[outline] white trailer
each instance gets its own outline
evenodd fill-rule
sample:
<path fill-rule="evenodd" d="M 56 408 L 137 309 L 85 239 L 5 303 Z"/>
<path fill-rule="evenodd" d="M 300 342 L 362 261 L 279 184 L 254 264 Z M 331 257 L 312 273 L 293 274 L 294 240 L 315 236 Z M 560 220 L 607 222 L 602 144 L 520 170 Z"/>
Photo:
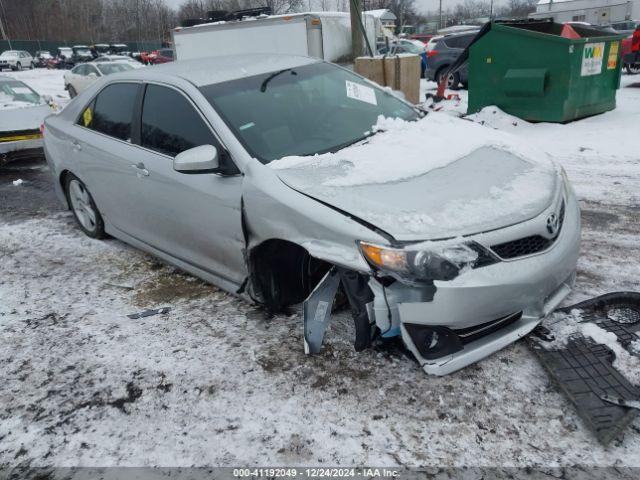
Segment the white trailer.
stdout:
<path fill-rule="evenodd" d="M 351 55 L 352 46 L 350 17 L 348 13 L 340 12 L 322 12 L 256 17 L 234 21 L 209 23 L 186 27 L 178 27 L 173 30 L 173 40 L 177 60 L 185 60 L 216 56 L 247 53 L 276 53 L 316 57 L 332 62 L 346 61 Z M 378 19 L 365 13 L 362 18 L 367 38 L 374 54 L 376 53 L 376 32 Z"/>
<path fill-rule="evenodd" d="M 530 18 L 553 18 L 555 22 L 561 23 L 568 22 L 584 22 L 596 25 L 606 25 L 616 22 L 633 19 L 635 20 L 640 19 L 640 0 L 539 0 L 535 12 L 529 15 Z"/>

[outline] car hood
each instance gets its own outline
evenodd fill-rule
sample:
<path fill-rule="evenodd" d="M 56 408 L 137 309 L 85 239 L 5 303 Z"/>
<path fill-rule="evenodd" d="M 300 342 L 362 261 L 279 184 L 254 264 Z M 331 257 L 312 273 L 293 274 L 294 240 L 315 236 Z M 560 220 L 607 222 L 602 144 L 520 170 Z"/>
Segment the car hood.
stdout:
<path fill-rule="evenodd" d="M 448 153 L 440 152 L 440 159 L 430 158 L 421 169 L 416 167 L 414 159 L 405 159 L 413 168 L 403 168 L 402 151 L 389 131 L 372 138 L 370 144 L 362 144 L 331 155 L 332 159 L 323 161 L 323 156 L 303 157 L 304 161 L 275 162 L 276 173 L 285 184 L 300 192 L 376 226 L 399 240 L 420 240 L 448 238 L 498 229 L 530 219 L 540 214 L 553 200 L 559 184 L 559 176 L 555 165 L 547 160 L 528 156 L 515 145 L 507 146 L 503 137 L 491 144 L 494 131 L 479 125 L 488 138 L 482 141 L 468 153 L 451 157 L 451 153 L 465 151 L 451 145 Z M 430 157 L 429 142 L 423 138 L 414 157 Z M 360 155 L 346 150 L 367 150 L 363 169 L 355 163 Z M 389 137 L 394 150 L 400 150 L 397 160 L 385 147 L 385 136 Z M 377 163 L 384 164 L 389 181 L 384 181 L 380 170 L 370 170 Z M 403 135 L 407 143 L 413 144 L 413 135 Z M 434 140 L 434 148 L 438 151 L 438 142 Z M 342 159 L 335 162 L 335 155 Z M 475 142 L 466 142 L 468 147 Z"/>
<path fill-rule="evenodd" d="M 3 108 L 0 104 L 0 132 L 12 131 L 31 130 L 37 130 L 43 122 L 45 117 L 52 113 L 50 107 L 46 104 L 24 107 L 25 103 L 19 103 L 10 104 L 12 108 Z"/>

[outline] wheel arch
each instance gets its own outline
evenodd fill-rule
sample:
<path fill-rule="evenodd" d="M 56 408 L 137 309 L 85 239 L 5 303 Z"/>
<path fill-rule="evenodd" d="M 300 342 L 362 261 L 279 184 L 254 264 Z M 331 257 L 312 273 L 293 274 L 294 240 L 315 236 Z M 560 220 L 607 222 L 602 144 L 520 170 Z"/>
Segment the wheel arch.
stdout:
<path fill-rule="evenodd" d="M 249 294 L 257 301 L 263 304 L 271 311 L 278 311 L 287 306 L 302 302 L 311 292 L 332 266 L 330 262 L 312 256 L 308 250 L 297 243 L 281 238 L 269 238 L 254 246 L 248 251 L 247 260 L 249 272 Z"/>

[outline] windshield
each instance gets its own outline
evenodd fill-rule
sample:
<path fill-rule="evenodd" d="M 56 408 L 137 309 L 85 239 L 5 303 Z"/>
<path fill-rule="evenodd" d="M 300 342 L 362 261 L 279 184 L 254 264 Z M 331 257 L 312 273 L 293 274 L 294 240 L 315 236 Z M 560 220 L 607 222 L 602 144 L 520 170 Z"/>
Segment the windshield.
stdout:
<path fill-rule="evenodd" d="M 413 108 L 381 89 L 374 87 L 364 79 L 350 72 L 327 63 L 318 63 L 202 87 L 201 91 L 250 153 L 264 163 L 290 155 L 310 155 L 338 150 L 367 137 L 380 116 L 414 120 L 420 117 Z"/>
<path fill-rule="evenodd" d="M 0 79 L 0 108 L 16 108 L 37 105 L 41 104 L 42 102 L 39 95 L 29 87 L 23 83 L 19 81 L 11 79 Z"/>
<path fill-rule="evenodd" d="M 75 49 L 76 54 L 79 55 L 91 55 L 91 51 L 88 49 Z"/>
<path fill-rule="evenodd" d="M 107 75 L 111 74 L 126 71 L 134 69 L 132 66 L 126 63 L 100 63 L 97 67 L 103 75 Z"/>

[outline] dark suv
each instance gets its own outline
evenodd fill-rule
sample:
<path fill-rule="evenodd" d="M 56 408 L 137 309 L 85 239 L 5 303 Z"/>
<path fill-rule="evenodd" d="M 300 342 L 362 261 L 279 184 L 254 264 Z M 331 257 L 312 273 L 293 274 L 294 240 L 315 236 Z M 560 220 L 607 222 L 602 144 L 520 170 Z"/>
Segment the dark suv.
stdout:
<path fill-rule="evenodd" d="M 443 74 L 447 71 L 448 67 L 452 65 L 477 34 L 477 30 L 463 33 L 447 35 L 436 40 L 432 40 L 427 48 L 427 61 L 426 78 L 433 80 L 439 83 Z M 465 63 L 459 70 L 451 75 L 447 83 L 447 87 L 456 89 L 461 83 L 466 89 L 468 81 L 468 67 Z"/>

